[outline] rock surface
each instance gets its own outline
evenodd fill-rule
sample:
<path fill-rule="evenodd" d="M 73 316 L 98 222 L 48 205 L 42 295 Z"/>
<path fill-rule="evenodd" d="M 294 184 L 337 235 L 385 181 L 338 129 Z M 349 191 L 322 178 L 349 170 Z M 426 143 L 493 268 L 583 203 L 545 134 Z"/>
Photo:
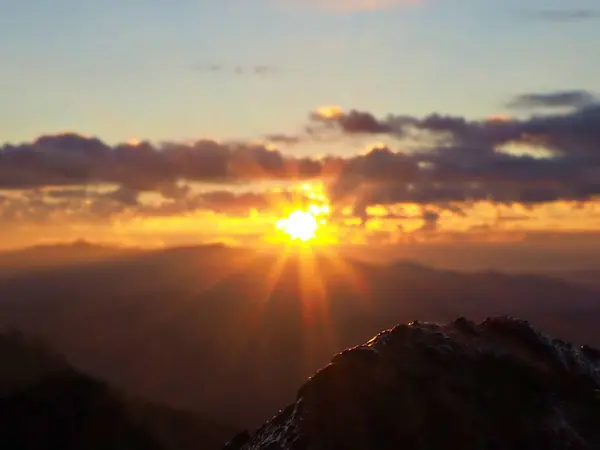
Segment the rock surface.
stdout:
<path fill-rule="evenodd" d="M 528 322 L 508 317 L 496 317 L 477 324 L 462 318 L 446 325 L 415 322 L 384 331 L 365 344 L 342 352 L 299 389 L 296 401 L 252 434 L 243 431 L 225 446 L 226 450 L 327 450 L 445 449 L 449 448 L 502 450 L 551 449 L 600 449 L 600 352 L 588 347 L 579 347 L 548 336 L 532 328 Z"/>

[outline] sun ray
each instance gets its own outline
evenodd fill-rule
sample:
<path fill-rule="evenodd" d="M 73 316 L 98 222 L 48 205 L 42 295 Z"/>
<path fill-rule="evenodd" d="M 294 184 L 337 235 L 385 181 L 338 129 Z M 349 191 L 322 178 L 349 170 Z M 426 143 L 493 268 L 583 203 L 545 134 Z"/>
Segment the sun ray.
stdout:
<path fill-rule="evenodd" d="M 265 241 L 278 246 L 265 248 L 265 253 L 257 257 L 249 269 L 254 274 L 260 274 L 246 300 L 252 304 L 244 306 L 235 319 L 237 333 L 242 332 L 247 337 L 242 344 L 230 350 L 233 366 L 250 351 L 271 351 L 274 336 L 281 336 L 294 342 L 293 336 L 298 337 L 298 350 L 302 355 L 301 362 L 307 370 L 314 369 L 313 365 L 339 350 L 341 345 L 334 321 L 334 311 L 345 307 L 343 302 L 360 302 L 359 308 L 366 311 L 371 303 L 370 287 L 366 281 L 360 264 L 347 260 L 335 244 L 339 242 L 339 231 L 323 186 L 305 183 L 287 191 L 274 190 L 270 202 L 270 210 L 281 212 L 279 218 L 272 221 L 273 229 L 265 234 Z"/>
<path fill-rule="evenodd" d="M 326 248 L 322 248 L 320 251 L 320 255 L 322 255 L 332 267 L 334 274 L 342 277 L 344 281 L 348 283 L 353 291 L 359 294 L 360 298 L 365 299 L 369 299 L 372 295 L 369 284 L 361 273 L 357 269 L 354 264 L 343 257 L 337 251 Z"/>
<path fill-rule="evenodd" d="M 161 367 L 170 362 L 159 357 L 149 359 L 146 350 L 148 335 L 168 333 L 176 323 L 179 328 L 186 317 L 198 323 L 202 321 L 202 311 L 205 301 L 211 290 L 242 272 L 254 263 L 255 255 L 250 252 L 239 256 L 232 265 L 229 260 L 225 265 L 221 261 L 205 260 L 201 263 L 190 255 L 185 265 L 176 265 L 157 276 L 156 284 L 150 292 L 132 290 L 129 294 L 130 302 L 123 305 L 123 316 L 126 317 L 127 308 L 141 298 L 146 302 L 151 301 L 156 302 L 156 307 L 151 310 L 137 321 L 137 326 L 128 328 L 127 335 L 123 337 L 127 344 L 126 351 L 113 355 L 115 359 L 119 357 L 131 360 L 137 359 L 139 364 L 147 364 L 148 368 L 145 379 L 139 379 L 140 386 L 150 386 L 160 381 Z M 182 300 L 177 302 L 170 302 L 160 301 L 171 296 Z M 203 278 L 198 274 L 210 274 L 210 277 Z M 94 316 L 98 315 L 99 311 L 92 311 Z M 143 282 L 147 284 L 146 280 L 139 279 Z M 160 285 L 160 291 L 155 287 Z M 210 266 L 205 265 L 209 261 Z"/>
<path fill-rule="evenodd" d="M 268 307 L 273 299 L 273 295 L 275 288 L 280 281 L 283 272 L 288 261 L 288 252 L 282 252 L 271 259 L 272 255 L 262 255 L 270 265 L 267 271 L 267 275 L 260 284 L 261 289 L 259 294 L 258 301 L 253 304 L 243 316 L 240 320 L 240 323 L 236 324 L 236 333 L 242 331 L 247 335 L 246 344 L 237 348 L 232 356 L 236 359 L 246 352 L 250 351 L 253 344 L 253 338 L 257 336 L 264 324 L 265 316 Z M 257 258 L 257 263 L 263 263 L 263 258 Z"/>
<path fill-rule="evenodd" d="M 300 289 L 300 298 L 302 310 L 302 323 L 303 339 L 304 361 L 308 366 L 313 361 L 317 361 L 328 354 L 336 351 L 338 344 L 330 313 L 330 300 L 326 282 L 322 275 L 315 252 L 309 247 L 303 252 L 298 254 L 298 271 L 297 275 Z"/>

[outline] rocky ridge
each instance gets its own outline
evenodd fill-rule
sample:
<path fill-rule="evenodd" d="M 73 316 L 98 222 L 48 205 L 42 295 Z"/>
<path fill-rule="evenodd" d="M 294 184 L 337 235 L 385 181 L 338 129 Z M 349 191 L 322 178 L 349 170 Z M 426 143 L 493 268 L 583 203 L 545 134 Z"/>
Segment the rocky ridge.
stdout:
<path fill-rule="evenodd" d="M 549 449 L 600 449 L 600 351 L 586 346 L 579 347 L 547 335 L 535 329 L 526 321 L 508 317 L 495 317 L 477 324 L 462 318 L 445 325 L 415 322 L 382 332 L 365 344 L 347 350 L 337 355 L 298 390 L 296 401 L 253 433 L 241 432 L 225 446 L 225 450 L 332 450 L 443 449 L 447 448 L 508 450 Z"/>

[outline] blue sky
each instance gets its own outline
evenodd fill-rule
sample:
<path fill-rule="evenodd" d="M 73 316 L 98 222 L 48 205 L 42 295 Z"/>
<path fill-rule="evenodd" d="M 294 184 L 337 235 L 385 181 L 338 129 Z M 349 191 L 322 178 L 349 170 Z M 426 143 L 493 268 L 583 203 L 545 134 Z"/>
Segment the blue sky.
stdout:
<path fill-rule="evenodd" d="M 593 11 L 598 0 L 425 0 L 422 4 L 377 10 L 345 12 L 319 8 L 316 0 L 309 6 L 269 0 L 103 0 L 0 0 L 0 142 L 17 142 L 33 139 L 40 134 L 69 130 L 98 136 L 109 143 L 132 138 L 147 139 L 246 138 L 272 132 L 292 132 L 302 126 L 308 112 L 319 106 L 333 104 L 376 112 L 422 115 L 437 111 L 476 117 L 506 112 L 502 106 L 514 94 L 572 89 L 600 90 L 600 19 L 594 18 L 561 22 L 539 17 L 535 13 L 548 10 Z M 273 66 L 272 74 L 235 74 L 235 67 L 250 68 L 261 65 Z M 207 70 L 211 65 L 220 65 L 220 71 Z"/>

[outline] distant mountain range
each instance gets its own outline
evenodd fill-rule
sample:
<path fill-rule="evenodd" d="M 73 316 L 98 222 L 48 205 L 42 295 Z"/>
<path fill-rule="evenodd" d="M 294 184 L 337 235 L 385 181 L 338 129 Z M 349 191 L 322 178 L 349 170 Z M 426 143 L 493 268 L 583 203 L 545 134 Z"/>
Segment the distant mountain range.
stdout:
<path fill-rule="evenodd" d="M 48 246 L 0 255 L 0 324 L 40 337 L 66 356 L 75 367 L 139 396 L 186 410 L 196 411 L 215 420 L 252 427 L 269 417 L 282 405 L 293 400 L 297 386 L 328 361 L 332 354 L 365 341 L 382 329 L 418 318 L 444 322 L 463 315 L 478 319 L 503 314 L 523 317 L 556 335 L 576 342 L 600 346 L 600 292 L 589 285 L 552 276 L 493 272 L 461 272 L 436 269 L 408 261 L 385 264 L 366 263 L 331 252 L 299 255 L 236 249 L 217 245 L 146 251 L 135 249 L 112 249 L 81 243 L 73 246 Z"/>

